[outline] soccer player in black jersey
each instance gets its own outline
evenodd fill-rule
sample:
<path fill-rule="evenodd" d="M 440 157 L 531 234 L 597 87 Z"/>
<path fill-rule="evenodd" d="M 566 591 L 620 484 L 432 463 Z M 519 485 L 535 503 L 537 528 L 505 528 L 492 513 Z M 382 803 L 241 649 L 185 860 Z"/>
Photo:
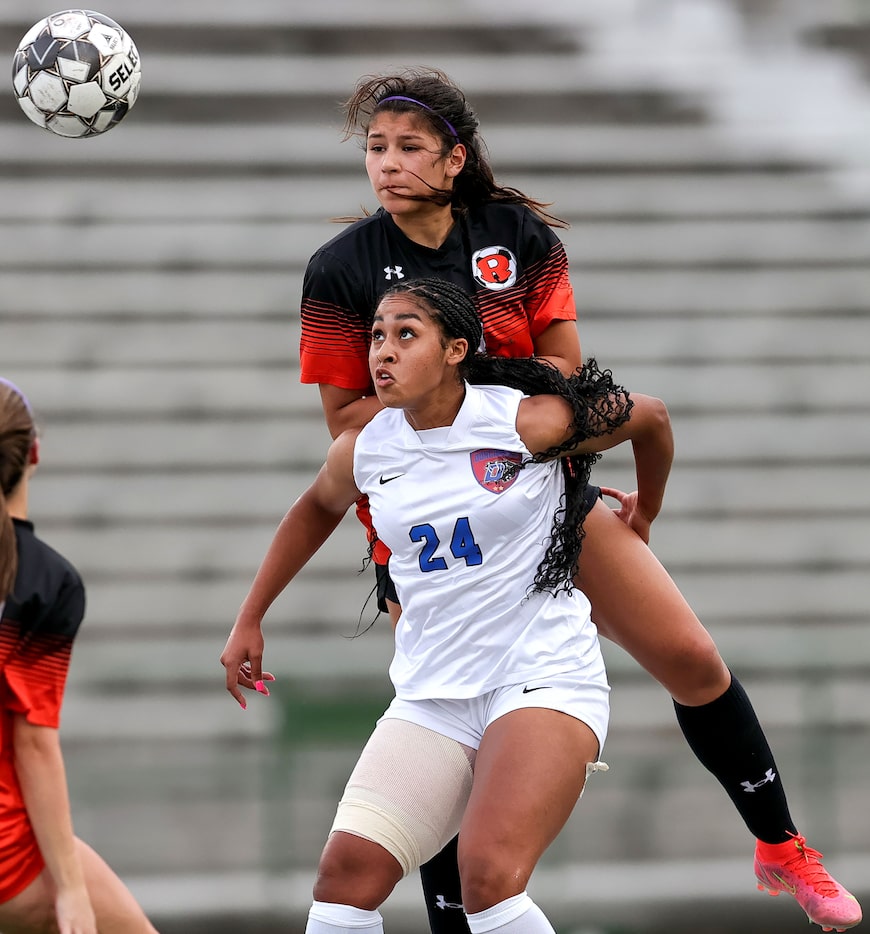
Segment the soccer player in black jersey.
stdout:
<path fill-rule="evenodd" d="M 85 611 L 85 592 L 76 568 L 36 536 L 28 515 L 29 480 L 39 461 L 39 444 L 31 411 L 23 394 L 11 383 L 0 378 L 0 659 L 0 930 L 9 934 L 40 934 L 54 930 L 71 934 L 157 934 L 128 889 L 95 851 L 74 835 L 58 728 L 72 645 Z"/>
<path fill-rule="evenodd" d="M 379 409 L 366 368 L 370 316 L 380 294 L 402 277 L 437 276 L 467 288 L 483 321 L 486 351 L 501 356 L 544 356 L 569 375 L 583 362 L 565 250 L 552 228 L 565 225 L 546 211 L 547 206 L 494 180 L 474 114 L 461 89 L 437 69 L 409 69 L 398 73 L 362 78 L 346 105 L 347 137 L 358 136 L 365 144 L 365 167 L 381 209 L 346 228 L 312 256 L 304 278 L 301 311 L 301 380 L 317 384 L 331 436 L 366 423 Z M 843 931 L 862 919 L 858 901 L 829 875 L 792 820 L 778 768 L 748 696 L 721 657 L 714 642 L 648 546 L 650 521 L 627 507 L 631 495 L 609 488 L 603 491 L 620 502 L 615 511 L 593 494 L 577 583 L 589 597 L 599 632 L 624 648 L 672 695 L 678 722 L 693 752 L 720 782 L 756 840 L 754 868 L 759 888 L 792 893 L 811 921 Z M 453 845 L 420 870 L 433 934 L 466 934 Z M 395 620 L 400 610 L 389 579 L 387 550 L 375 549 L 380 604 Z M 367 523 L 366 502 L 358 503 L 358 514 Z"/>

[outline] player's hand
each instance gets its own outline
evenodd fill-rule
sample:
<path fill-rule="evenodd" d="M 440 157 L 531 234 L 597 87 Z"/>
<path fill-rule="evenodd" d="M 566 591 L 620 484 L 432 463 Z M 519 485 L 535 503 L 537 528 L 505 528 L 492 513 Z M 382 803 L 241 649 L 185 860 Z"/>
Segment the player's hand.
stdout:
<path fill-rule="evenodd" d="M 242 708 L 246 710 L 247 702 L 240 688 L 251 689 L 268 697 L 269 691 L 264 682 L 276 680 L 272 674 L 262 670 L 262 659 L 264 647 L 264 641 L 259 623 L 246 622 L 237 619 L 221 655 L 220 660 L 226 671 L 226 688 Z"/>
<path fill-rule="evenodd" d="M 80 886 L 64 888 L 58 891 L 55 900 L 55 912 L 58 934 L 98 934 L 96 919 L 87 890 L 83 884 Z"/>
<path fill-rule="evenodd" d="M 651 521 L 638 509 L 638 494 L 636 490 L 629 494 L 616 488 L 600 487 L 602 495 L 618 500 L 619 507 L 612 511 L 647 544 L 649 545 Z"/>

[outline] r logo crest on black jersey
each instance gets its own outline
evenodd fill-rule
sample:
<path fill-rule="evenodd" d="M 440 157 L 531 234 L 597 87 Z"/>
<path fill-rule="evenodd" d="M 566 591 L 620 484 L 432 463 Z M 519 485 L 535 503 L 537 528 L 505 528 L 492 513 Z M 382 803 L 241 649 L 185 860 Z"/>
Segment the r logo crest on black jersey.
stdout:
<path fill-rule="evenodd" d="M 503 492 L 515 482 L 519 473 L 519 466 L 522 462 L 522 457 L 519 453 L 492 449 L 479 449 L 470 453 L 470 459 L 472 470 L 476 479 L 480 485 L 491 492 L 498 494 Z"/>
<path fill-rule="evenodd" d="M 475 281 L 487 289 L 494 291 L 500 291 L 513 286 L 517 279 L 518 264 L 515 255 L 507 248 L 503 246 L 490 246 L 476 251 L 473 255 L 471 260 L 472 272 Z"/>

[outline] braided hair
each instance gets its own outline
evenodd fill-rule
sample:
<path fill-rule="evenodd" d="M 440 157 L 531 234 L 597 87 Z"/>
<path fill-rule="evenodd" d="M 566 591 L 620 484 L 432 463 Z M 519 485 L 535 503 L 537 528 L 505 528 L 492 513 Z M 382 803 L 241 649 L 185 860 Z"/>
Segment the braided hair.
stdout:
<path fill-rule="evenodd" d="M 25 397 L 17 387 L 7 380 L 0 378 L 0 604 L 11 593 L 17 572 L 17 551 L 14 527 L 7 506 L 7 498 L 20 482 L 27 468 L 30 451 L 36 436 L 36 429 L 32 413 Z"/>
<path fill-rule="evenodd" d="M 568 378 L 547 361 L 537 357 L 521 358 L 497 357 L 478 352 L 482 341 L 483 327 L 471 298 L 460 286 L 437 278 L 421 278 L 399 282 L 388 289 L 381 298 L 402 294 L 412 296 L 441 327 L 445 339 L 465 338 L 470 348 L 458 368 L 458 377 L 476 385 L 499 385 L 516 389 L 527 395 L 551 394 L 560 396 L 571 405 L 573 433 L 566 441 L 527 458 L 513 469 L 561 457 L 565 486 L 564 496 L 554 515 L 550 538 L 531 589 L 553 593 L 572 590 L 584 536 L 583 520 L 588 510 L 584 494 L 599 454 L 564 455 L 584 440 L 611 433 L 629 419 L 632 405 L 628 392 L 614 382 L 610 370 L 600 369 L 594 359 L 589 359 Z"/>
<path fill-rule="evenodd" d="M 493 201 L 524 205 L 552 227 L 568 228 L 567 222 L 547 212 L 548 203 L 535 200 L 514 187 L 498 185 L 495 181 L 486 146 L 479 132 L 479 121 L 461 89 L 443 72 L 434 68 L 407 68 L 396 74 L 363 76 L 358 82 L 351 97 L 343 105 L 345 115 L 344 140 L 358 136 L 364 143 L 370 121 L 378 113 L 413 113 L 441 140 L 441 156 L 447 156 L 458 142 L 466 147 L 466 164 L 454 181 L 453 189 L 433 189 L 426 199 L 442 205 L 451 204 L 459 213 Z"/>

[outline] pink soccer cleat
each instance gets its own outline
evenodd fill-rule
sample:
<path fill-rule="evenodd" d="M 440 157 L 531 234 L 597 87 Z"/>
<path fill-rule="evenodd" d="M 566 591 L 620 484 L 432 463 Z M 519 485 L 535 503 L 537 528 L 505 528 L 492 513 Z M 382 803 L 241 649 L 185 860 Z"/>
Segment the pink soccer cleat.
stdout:
<path fill-rule="evenodd" d="M 808 846 L 803 835 L 793 835 L 792 839 L 780 844 L 767 844 L 759 840 L 756 844 L 754 869 L 759 889 L 775 896 L 784 891 L 793 895 L 812 923 L 820 924 L 823 931 L 842 932 L 858 924 L 862 919 L 862 911 L 857 899 L 833 878 L 822 865 L 822 854 Z"/>

